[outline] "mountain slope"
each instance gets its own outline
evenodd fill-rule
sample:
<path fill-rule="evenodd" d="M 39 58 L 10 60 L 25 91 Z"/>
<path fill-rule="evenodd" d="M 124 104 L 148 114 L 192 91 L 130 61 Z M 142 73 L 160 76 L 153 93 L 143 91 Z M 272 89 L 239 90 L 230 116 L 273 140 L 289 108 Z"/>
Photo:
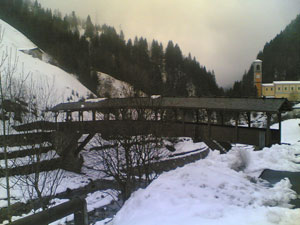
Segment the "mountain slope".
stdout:
<path fill-rule="evenodd" d="M 74 75 L 68 73 L 59 68 L 48 63 L 49 60 L 46 54 L 42 51 L 33 43 L 21 33 L 5 22 L 0 19 L 0 25 L 2 32 L 1 31 L 3 37 L 0 43 L 0 56 L 5 59 L 2 66 L 0 68 L 0 72 L 3 79 L 7 78 L 13 68 L 14 70 L 12 74 L 11 74 L 15 80 L 19 82 L 24 81 L 28 88 L 33 90 L 37 95 L 41 93 L 49 98 L 50 97 L 49 103 L 53 105 L 61 102 L 65 102 L 71 100 L 78 100 L 82 98 L 86 98 L 93 93 L 81 84 Z M 35 58 L 38 54 L 41 59 Z M 33 54 L 31 56 L 27 53 Z"/>
<path fill-rule="evenodd" d="M 258 54 L 258 58 L 263 61 L 263 82 L 271 82 L 275 80 L 300 80 L 300 15 L 298 15 L 285 29 L 272 40 L 265 45 L 263 51 Z"/>
<path fill-rule="evenodd" d="M 300 15 L 298 15 L 284 30 L 273 39 L 269 42 L 265 44 L 263 51 L 258 53 L 257 58 L 263 61 L 263 77 L 263 83 L 271 83 L 274 81 L 294 81 L 300 80 Z M 231 89 L 227 91 L 227 95 L 234 97 L 249 96 L 256 96 L 256 91 L 254 87 L 253 80 L 253 69 L 250 64 L 250 69 L 243 76 L 242 81 L 236 81 Z"/>

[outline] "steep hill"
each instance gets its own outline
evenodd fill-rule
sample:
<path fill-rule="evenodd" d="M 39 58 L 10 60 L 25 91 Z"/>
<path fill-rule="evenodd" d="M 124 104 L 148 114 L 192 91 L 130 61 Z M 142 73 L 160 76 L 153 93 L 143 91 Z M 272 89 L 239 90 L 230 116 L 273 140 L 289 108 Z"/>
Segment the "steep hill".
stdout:
<path fill-rule="evenodd" d="M 34 92 L 37 95 L 46 95 L 48 103 L 53 105 L 62 102 L 86 98 L 93 93 L 80 83 L 74 75 L 70 74 L 55 66 L 48 63 L 49 57 L 25 36 L 14 28 L 0 19 L 0 25 L 2 36 L 2 41 L 0 41 L 0 55 L 3 60 L 2 67 L 0 63 L 0 72 L 2 77 L 4 92 L 4 96 L 9 93 L 4 91 L 7 90 L 7 85 L 6 80 L 10 75 L 19 86 L 22 82 L 28 87 L 28 91 Z"/>

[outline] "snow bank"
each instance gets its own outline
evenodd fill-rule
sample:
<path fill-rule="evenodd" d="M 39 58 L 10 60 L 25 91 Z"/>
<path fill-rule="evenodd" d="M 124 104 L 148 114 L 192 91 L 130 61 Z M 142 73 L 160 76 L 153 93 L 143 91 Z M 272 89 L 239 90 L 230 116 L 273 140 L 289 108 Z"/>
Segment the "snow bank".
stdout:
<path fill-rule="evenodd" d="M 297 197 L 296 193 L 290 189 L 291 185 L 288 179 L 282 180 L 273 187 L 268 187 L 265 182 L 257 178 L 258 174 L 263 168 L 280 169 L 296 171 L 300 171 L 300 166 L 295 164 L 300 159 L 294 155 L 300 151 L 300 145 L 296 144 L 291 146 L 275 146 L 256 153 L 253 149 L 242 149 L 238 148 L 234 149 L 227 154 L 221 155 L 216 151 L 210 153 L 207 158 L 163 174 L 146 188 L 136 191 L 117 214 L 110 225 L 154 225 L 158 224 L 171 225 L 180 225 L 184 224 L 193 225 L 203 224 L 208 225 L 224 224 L 228 225 L 243 224 L 260 224 L 267 225 L 271 224 L 294 225 L 298 224 L 300 217 L 300 209 L 290 209 L 289 201 Z"/>

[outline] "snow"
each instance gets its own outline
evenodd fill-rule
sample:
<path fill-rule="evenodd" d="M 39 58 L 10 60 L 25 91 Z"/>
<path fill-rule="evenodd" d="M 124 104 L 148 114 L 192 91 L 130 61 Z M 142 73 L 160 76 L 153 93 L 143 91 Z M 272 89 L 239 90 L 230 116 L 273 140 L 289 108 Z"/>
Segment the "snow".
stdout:
<path fill-rule="evenodd" d="M 262 86 L 271 87 L 275 86 L 274 85 L 273 83 L 262 83 Z"/>
<path fill-rule="evenodd" d="M 37 46 L 35 45 L 20 32 L 12 27 L 4 21 L 0 20 L 1 33 L 5 34 L 1 44 L 1 45 L 11 47 L 18 50 L 27 50 L 37 48 Z"/>
<path fill-rule="evenodd" d="M 0 69 L 0 74 L 5 75 L 9 68 L 9 63 L 13 64 L 16 59 L 16 69 L 13 75 L 15 79 L 19 81 L 24 80 L 28 87 L 31 87 L 39 97 L 44 97 L 51 96 L 47 103 L 50 105 L 56 104 L 70 100 L 76 101 L 82 98 L 88 98 L 86 97 L 92 93 L 87 88 L 80 83 L 74 75 L 70 74 L 55 66 L 24 53 L 24 50 L 36 49 L 38 47 L 34 44 L 21 33 L 0 19 L 0 26 L 3 33 L 3 38 L 2 43 L 0 40 L 0 57 L 10 54 L 11 60 L 7 59 L 4 64 Z"/>
<path fill-rule="evenodd" d="M 128 83 L 117 79 L 107 74 L 100 72 L 98 72 L 98 77 L 99 83 L 98 92 L 101 97 L 119 98 L 130 97 L 134 96 L 135 92 L 134 87 Z M 140 90 L 139 95 L 140 96 L 146 96 L 146 94 L 141 91 Z"/>
<path fill-rule="evenodd" d="M 300 109 L 300 103 L 299 103 L 295 105 L 294 104 L 293 109 Z"/>
<path fill-rule="evenodd" d="M 165 141 L 164 142 L 165 145 L 170 145 L 174 147 L 175 151 L 171 153 L 170 152 L 169 150 L 165 151 L 165 153 L 164 155 L 168 156 L 172 155 L 171 156 L 179 155 L 183 153 L 192 153 L 198 150 L 199 151 L 203 151 L 207 149 L 207 147 L 205 143 L 203 142 L 196 142 L 194 143 L 192 138 L 186 137 L 182 137 L 177 140 L 177 143 L 173 144 L 171 142 Z M 183 155 L 186 156 L 186 154 Z"/>
<path fill-rule="evenodd" d="M 299 141 L 300 141 L 300 128 L 299 123 L 300 125 L 300 119 L 289 119 L 291 120 L 286 120 L 282 122 L 281 143 L 295 143 Z M 279 129 L 279 125 L 277 124 L 275 124 L 271 126 L 271 129 Z"/>
<path fill-rule="evenodd" d="M 151 95 L 151 99 L 156 99 L 161 97 L 161 95 Z"/>
<path fill-rule="evenodd" d="M 289 200 L 297 198 L 297 194 L 291 188 L 291 183 L 287 178 L 282 180 L 273 186 L 258 178 L 261 172 L 266 169 L 300 172 L 300 144 L 297 140 L 296 135 L 299 139 L 299 128 L 297 119 L 282 122 L 284 140 L 292 142 L 292 145 L 275 145 L 257 152 L 252 148 L 237 145 L 226 154 L 221 155 L 218 151 L 211 151 L 207 158 L 169 172 L 165 172 L 155 180 L 145 189 L 140 189 L 134 192 L 109 225 L 154 225 L 158 224 L 171 225 L 180 225 L 184 224 L 195 225 L 201 224 L 210 225 L 235 225 L 239 224 L 248 225 L 254 225 L 258 224 L 267 225 L 277 224 L 282 225 L 295 225 L 300 223 L 300 209 L 292 209 Z"/>
<path fill-rule="evenodd" d="M 272 83 L 277 84 L 300 84 L 300 81 L 275 81 Z"/>
<path fill-rule="evenodd" d="M 86 99 L 85 102 L 90 102 L 95 103 L 103 101 L 107 99 L 108 98 L 97 98 L 93 99 Z"/>

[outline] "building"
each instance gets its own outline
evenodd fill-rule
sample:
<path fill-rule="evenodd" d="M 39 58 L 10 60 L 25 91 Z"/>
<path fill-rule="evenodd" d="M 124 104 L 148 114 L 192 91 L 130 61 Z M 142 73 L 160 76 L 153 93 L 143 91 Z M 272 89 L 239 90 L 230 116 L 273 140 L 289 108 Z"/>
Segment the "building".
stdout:
<path fill-rule="evenodd" d="M 259 97 L 262 96 L 262 61 L 257 59 L 253 62 L 254 79 L 254 84 L 256 88 L 257 92 L 257 96 Z"/>
<path fill-rule="evenodd" d="M 262 61 L 260 60 L 256 60 L 253 62 L 254 78 L 254 85 L 256 86 L 257 92 L 257 96 L 259 97 L 274 98 L 286 98 L 291 101 L 300 101 L 300 81 L 273 81 L 273 83 L 262 83 Z"/>

